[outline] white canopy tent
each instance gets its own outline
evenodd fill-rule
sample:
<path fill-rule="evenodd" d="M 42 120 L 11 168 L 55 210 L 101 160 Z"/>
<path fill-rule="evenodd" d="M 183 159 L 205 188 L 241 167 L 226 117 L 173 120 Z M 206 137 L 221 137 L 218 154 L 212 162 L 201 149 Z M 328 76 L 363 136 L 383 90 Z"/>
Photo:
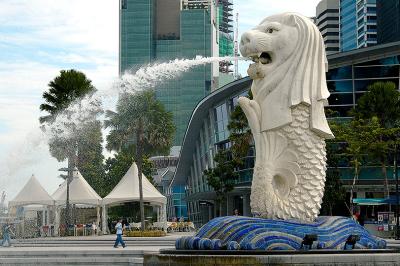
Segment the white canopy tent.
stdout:
<path fill-rule="evenodd" d="M 49 216 L 50 211 L 49 206 L 54 205 L 54 200 L 42 186 L 35 176 L 33 174 L 28 181 L 18 194 L 8 204 L 9 209 L 18 207 L 36 205 L 35 210 L 42 211 L 42 225 L 50 224 L 50 214 Z M 25 216 L 25 209 L 24 211 L 24 218 Z M 24 228 L 21 229 L 24 231 Z"/>
<path fill-rule="evenodd" d="M 99 225 L 100 219 L 100 210 L 101 198 L 96 192 L 88 183 L 81 174 L 77 168 L 73 172 L 73 176 L 72 180 L 69 185 L 69 203 L 74 204 L 91 205 L 96 207 L 97 211 L 97 225 Z M 56 209 L 56 225 L 59 226 L 59 207 L 66 204 L 67 192 L 67 181 L 66 179 L 52 195 L 55 201 Z"/>
<path fill-rule="evenodd" d="M 107 224 L 106 223 L 107 210 L 105 206 L 111 206 L 120 204 L 126 202 L 140 201 L 139 186 L 138 169 L 136 163 L 133 163 L 127 172 L 120 181 L 108 195 L 104 198 L 102 202 L 103 206 L 103 225 Z M 143 200 L 146 202 L 150 202 L 151 204 L 159 206 L 158 218 L 159 222 L 166 222 L 166 205 L 167 201 L 166 197 L 161 194 L 149 181 L 142 173 Z M 103 226 L 103 233 L 106 233 L 106 228 L 107 227 Z"/>
<path fill-rule="evenodd" d="M 11 200 L 8 204 L 9 207 L 14 207 L 30 205 L 54 205 L 54 200 L 42 186 L 33 174 L 31 177 L 22 189 L 13 200 Z"/>
<path fill-rule="evenodd" d="M 99 206 L 101 202 L 101 198 L 91 186 L 87 182 L 80 173 L 76 167 L 73 172 L 73 176 L 72 180 L 69 185 L 69 200 L 70 204 L 83 204 L 90 205 Z M 67 194 L 67 181 L 66 179 L 52 195 L 55 201 L 55 205 L 65 205 Z"/>

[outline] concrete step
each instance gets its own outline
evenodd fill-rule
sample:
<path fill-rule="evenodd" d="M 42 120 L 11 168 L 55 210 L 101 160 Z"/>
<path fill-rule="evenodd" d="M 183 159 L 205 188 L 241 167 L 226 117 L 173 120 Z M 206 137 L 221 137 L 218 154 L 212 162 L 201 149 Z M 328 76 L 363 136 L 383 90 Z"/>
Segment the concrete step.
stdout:
<path fill-rule="evenodd" d="M 52 249 L 40 249 L 36 248 L 31 250 L 24 248 L 20 250 L 16 249 L 9 250 L 5 248 L 0 250 L 0 258 L 10 258 L 33 257 L 70 257 L 142 257 L 144 253 L 142 250 L 133 250 L 118 248 L 120 249 L 114 249 L 106 250 L 102 249 L 97 251 L 93 246 L 91 250 L 84 250 L 86 249 L 78 250 L 68 250 L 68 248 L 63 249 L 61 248 L 56 250 Z"/>
<path fill-rule="evenodd" d="M 73 249 L 67 247 L 63 248 L 50 248 L 46 249 L 38 248 L 17 248 L 4 248 L 0 249 L 0 265 L 135 265 L 133 266 L 143 265 L 143 260 L 144 252 L 141 250 L 115 249 L 98 249 L 95 247 L 80 250 L 78 246 Z"/>
<path fill-rule="evenodd" d="M 81 266 L 86 265 L 96 265 L 100 266 L 119 265 L 139 266 L 143 265 L 143 257 L 139 258 L 126 258 L 116 257 L 98 258 L 94 257 L 90 258 L 80 257 L 76 258 L 54 257 L 48 257 L 40 258 L 34 257 L 36 258 L 0 258 L 0 265 L 53 265 L 77 265 Z"/>
<path fill-rule="evenodd" d="M 57 247 L 66 246 L 112 246 L 116 240 L 112 239 L 101 239 L 96 240 L 88 239 L 39 239 L 41 240 L 33 239 L 19 239 L 12 241 L 14 247 L 44 247 L 49 246 L 49 247 L 53 246 Z M 173 247 L 175 244 L 175 240 L 171 239 L 165 240 L 160 239 L 156 240 L 151 240 L 145 239 L 141 240 L 129 239 L 124 239 L 124 242 L 129 246 L 154 246 L 154 245 L 166 247 Z"/>

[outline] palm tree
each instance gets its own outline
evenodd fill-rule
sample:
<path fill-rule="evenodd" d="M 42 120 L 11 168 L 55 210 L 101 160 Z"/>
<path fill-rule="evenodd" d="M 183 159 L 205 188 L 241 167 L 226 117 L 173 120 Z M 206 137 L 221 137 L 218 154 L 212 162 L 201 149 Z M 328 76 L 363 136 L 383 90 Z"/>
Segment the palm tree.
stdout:
<path fill-rule="evenodd" d="M 39 118 L 40 123 L 51 125 L 55 120 L 58 114 L 67 108 L 74 101 L 88 94 L 95 92 L 95 87 L 91 84 L 91 80 L 87 79 L 84 73 L 72 69 L 70 70 L 61 70 L 59 75 L 49 82 L 49 90 L 43 93 L 43 97 L 45 102 L 40 105 L 40 110 L 48 113 L 48 114 Z M 72 169 L 76 166 L 78 143 L 78 138 L 73 138 L 66 140 L 55 136 L 50 140 L 49 145 L 50 153 L 59 161 L 63 161 L 68 158 L 67 194 L 66 205 L 66 224 L 69 225 L 69 185 L 72 179 Z"/>
<path fill-rule="evenodd" d="M 106 117 L 109 119 L 105 121 L 105 127 L 112 128 L 107 138 L 107 149 L 111 150 L 120 151 L 123 147 L 131 146 L 135 149 L 138 171 L 140 202 L 141 226 L 142 232 L 145 228 L 144 219 L 144 211 L 142 182 L 143 156 L 150 156 L 158 154 L 168 154 L 169 150 L 172 145 L 173 136 L 175 129 L 173 122 L 172 112 L 166 112 L 163 106 L 155 97 L 155 93 L 149 89 L 132 94 L 126 93 L 121 94 L 117 105 L 116 112 L 110 111 L 106 111 Z"/>
<path fill-rule="evenodd" d="M 48 112 L 49 114 L 45 116 L 39 117 L 40 123 L 51 122 L 57 115 L 61 111 L 65 109 L 71 103 L 77 99 L 81 98 L 89 93 L 95 92 L 95 87 L 91 84 L 91 80 L 87 79 L 84 73 L 73 69 L 69 70 L 61 70 L 59 76 L 58 76 L 48 84 L 49 90 L 43 93 L 44 103 L 40 105 L 40 110 Z"/>

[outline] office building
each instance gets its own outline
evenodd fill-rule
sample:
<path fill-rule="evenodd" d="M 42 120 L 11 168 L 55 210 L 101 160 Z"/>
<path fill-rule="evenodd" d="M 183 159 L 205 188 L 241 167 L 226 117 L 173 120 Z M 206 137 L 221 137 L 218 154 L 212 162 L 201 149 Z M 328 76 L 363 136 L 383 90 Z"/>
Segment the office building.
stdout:
<path fill-rule="evenodd" d="M 339 0 L 323 0 L 319 2 L 316 8 L 316 12 L 315 23 L 320 31 L 324 40 L 325 45 L 326 49 L 326 53 L 329 54 L 336 53 L 340 51 L 339 46 Z"/>
<path fill-rule="evenodd" d="M 357 26 L 356 11 L 356 0 L 340 0 L 340 51 L 347 51 L 352 50 L 357 48 L 357 29 L 356 24 Z"/>
<path fill-rule="evenodd" d="M 376 0 L 358 0 L 357 3 L 357 48 L 367 47 L 372 46 L 377 44 L 377 25 L 376 4 Z"/>
<path fill-rule="evenodd" d="M 400 41 L 400 0 L 377 0 L 376 6 L 377 12 L 377 40 L 378 44 L 381 44 L 391 42 Z"/>
<path fill-rule="evenodd" d="M 150 160 L 153 164 L 154 167 L 152 176 L 156 187 L 167 199 L 167 219 L 171 220 L 175 217 L 179 219 L 181 217 L 188 219 L 187 210 L 187 205 L 185 199 L 185 190 L 184 186 L 171 186 L 171 182 L 178 162 L 179 157 L 176 155 L 170 155 L 168 156 L 159 156 L 151 157 Z"/>
<path fill-rule="evenodd" d="M 232 7 L 233 3 L 232 0 L 219 0 L 218 5 L 218 13 L 219 35 L 219 56 L 234 56 L 234 49 L 233 22 Z M 232 71 L 231 67 L 232 63 L 230 62 L 220 62 L 220 73 L 224 73 L 228 74 Z"/>
<path fill-rule="evenodd" d="M 376 20 L 376 0 L 340 0 L 340 51 L 348 51 L 363 47 L 368 47 L 376 44 L 377 40 L 376 31 L 377 27 Z"/>
<path fill-rule="evenodd" d="M 197 56 L 219 56 L 218 41 L 217 8 L 210 0 L 206 1 L 154 0 L 121 0 L 120 7 L 120 31 L 119 70 L 120 74 L 130 69 L 136 70 L 141 66 L 151 63 L 162 62 L 179 58 L 193 59 Z M 191 114 L 196 104 L 218 86 L 219 65 L 215 64 L 196 67 L 189 72 L 174 80 L 165 82 L 160 86 L 156 87 L 156 96 L 163 103 L 167 110 L 173 113 L 176 130 L 174 141 L 174 146 L 180 146 Z"/>

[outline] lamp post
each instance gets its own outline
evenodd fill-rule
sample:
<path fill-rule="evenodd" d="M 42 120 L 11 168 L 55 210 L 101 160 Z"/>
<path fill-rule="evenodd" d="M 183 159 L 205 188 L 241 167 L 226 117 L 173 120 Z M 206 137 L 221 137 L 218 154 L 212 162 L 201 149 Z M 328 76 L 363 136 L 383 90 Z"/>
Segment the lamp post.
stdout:
<path fill-rule="evenodd" d="M 394 155 L 394 172 L 396 183 L 396 240 L 398 240 L 400 239 L 399 216 L 399 189 L 398 170 L 398 157 L 397 144 L 395 144 Z"/>
<path fill-rule="evenodd" d="M 70 162 L 68 162 L 69 166 L 68 168 L 60 168 L 59 171 L 68 172 L 68 174 L 66 175 L 60 175 L 60 177 L 65 178 L 67 181 L 66 201 L 65 222 L 66 226 L 67 233 L 70 223 L 70 202 L 69 204 L 70 198 L 70 194 L 69 192 L 70 184 L 72 180 L 73 170 L 74 170 L 72 166 L 71 168 Z"/>

